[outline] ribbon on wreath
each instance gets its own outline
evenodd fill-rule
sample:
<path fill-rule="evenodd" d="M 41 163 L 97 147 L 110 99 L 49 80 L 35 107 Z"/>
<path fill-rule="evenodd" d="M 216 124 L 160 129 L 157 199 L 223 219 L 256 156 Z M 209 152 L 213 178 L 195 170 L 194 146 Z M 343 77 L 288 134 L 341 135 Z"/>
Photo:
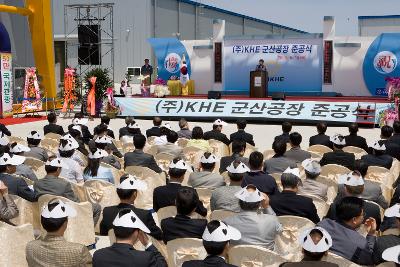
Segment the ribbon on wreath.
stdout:
<path fill-rule="evenodd" d="M 66 112 L 69 107 L 69 110 L 73 110 L 74 106 L 74 103 L 73 103 L 76 99 L 76 97 L 74 93 L 75 87 L 75 70 L 71 68 L 66 68 L 64 74 L 64 101 L 63 105 L 62 112 Z"/>
<path fill-rule="evenodd" d="M 89 80 L 91 84 L 91 87 L 87 97 L 87 112 L 92 116 L 94 116 L 96 114 L 95 103 L 95 85 L 97 78 L 97 77 L 92 76 L 94 77 L 90 77 Z"/>
<path fill-rule="evenodd" d="M 26 68 L 25 82 L 24 87 L 24 98 L 22 102 L 22 112 L 24 112 L 37 111 L 42 109 L 42 103 L 40 95 L 40 91 L 36 73 L 36 69 L 37 68 L 34 67 L 30 68 Z"/>

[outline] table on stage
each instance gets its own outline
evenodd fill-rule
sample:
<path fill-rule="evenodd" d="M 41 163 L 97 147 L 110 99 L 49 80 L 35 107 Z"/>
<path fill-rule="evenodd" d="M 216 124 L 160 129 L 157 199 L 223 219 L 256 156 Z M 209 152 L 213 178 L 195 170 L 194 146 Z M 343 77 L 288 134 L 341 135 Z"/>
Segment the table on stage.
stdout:
<path fill-rule="evenodd" d="M 173 96 L 178 96 L 183 95 L 182 92 L 182 88 L 181 84 L 179 80 L 168 80 L 167 85 L 170 91 L 170 95 Z M 195 87 L 194 80 L 190 80 L 187 82 L 188 90 L 188 94 L 191 95 L 195 94 Z"/>

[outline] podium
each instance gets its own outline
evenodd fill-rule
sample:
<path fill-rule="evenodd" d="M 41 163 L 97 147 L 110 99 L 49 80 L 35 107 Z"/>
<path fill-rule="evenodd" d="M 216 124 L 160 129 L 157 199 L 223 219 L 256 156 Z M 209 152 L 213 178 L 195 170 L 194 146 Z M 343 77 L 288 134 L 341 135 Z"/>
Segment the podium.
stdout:
<path fill-rule="evenodd" d="M 264 98 L 268 96 L 268 72 L 266 71 L 251 71 L 250 74 L 250 97 L 255 98 Z"/>

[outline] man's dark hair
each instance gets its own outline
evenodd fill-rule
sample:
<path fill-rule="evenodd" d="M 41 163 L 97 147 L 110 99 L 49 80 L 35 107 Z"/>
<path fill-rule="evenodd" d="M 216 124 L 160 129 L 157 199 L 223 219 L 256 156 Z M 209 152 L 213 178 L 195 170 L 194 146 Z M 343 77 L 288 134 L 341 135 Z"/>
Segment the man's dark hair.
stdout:
<path fill-rule="evenodd" d="M 65 222 L 68 221 L 68 217 L 60 218 L 44 218 L 42 215 L 41 217 L 41 223 L 44 229 L 48 232 L 54 232 L 60 229 Z M 54 200 L 49 201 L 48 206 L 49 211 L 52 211 L 59 203 L 56 199 L 52 199 Z"/>
<path fill-rule="evenodd" d="M 392 136 L 393 132 L 393 128 L 387 125 L 385 125 L 381 127 L 381 136 L 385 138 L 390 138 Z"/>
<path fill-rule="evenodd" d="M 287 145 L 285 141 L 281 139 L 277 139 L 273 142 L 272 147 L 274 151 L 276 156 L 283 156 L 286 151 L 287 147 Z"/>
<path fill-rule="evenodd" d="M 264 157 L 262 153 L 257 151 L 255 151 L 251 153 L 249 157 L 249 164 L 251 169 L 255 170 L 261 168 L 263 163 Z"/>
<path fill-rule="evenodd" d="M 48 165 L 45 165 L 45 169 L 46 173 L 54 173 L 61 167 L 56 167 Z"/>
<path fill-rule="evenodd" d="M 299 183 L 299 177 L 296 176 L 296 175 L 289 173 L 282 173 L 281 178 L 281 183 L 283 188 L 292 188 L 292 189 L 297 187 Z"/>
<path fill-rule="evenodd" d="M 81 132 L 78 130 L 74 129 L 70 128 L 72 129 L 69 129 L 69 134 L 75 139 L 80 138 L 81 136 Z"/>
<path fill-rule="evenodd" d="M 292 129 L 292 124 L 289 122 L 283 122 L 282 125 L 282 129 L 283 133 L 289 133 Z"/>
<path fill-rule="evenodd" d="M 197 126 L 195 126 L 192 130 L 192 139 L 203 139 L 203 131 L 201 127 Z"/>
<path fill-rule="evenodd" d="M 100 134 L 109 132 L 108 131 L 108 129 L 107 124 L 101 124 L 96 127 L 96 131 L 95 134 L 99 135 Z"/>
<path fill-rule="evenodd" d="M 295 145 L 293 146 L 298 146 L 300 145 L 302 141 L 302 137 L 300 133 L 296 132 L 294 132 L 290 134 L 289 137 L 291 144 Z"/>
<path fill-rule="evenodd" d="M 134 117 L 130 116 L 127 116 L 125 119 L 125 124 L 128 125 L 136 123 L 135 122 Z"/>
<path fill-rule="evenodd" d="M 47 115 L 47 119 L 49 123 L 54 123 L 56 121 L 57 117 L 57 115 L 53 112 L 52 112 Z"/>
<path fill-rule="evenodd" d="M 316 127 L 317 127 L 317 129 L 318 133 L 323 134 L 326 132 L 327 128 L 327 124 L 323 122 L 319 122 Z"/>
<path fill-rule="evenodd" d="M 380 156 L 386 154 L 386 150 L 381 150 L 373 149 L 373 154 L 377 156 Z M 384 143 L 385 145 L 385 140 L 379 140 L 378 143 L 381 147 Z"/>
<path fill-rule="evenodd" d="M 169 168 L 168 173 L 171 178 L 180 178 L 185 175 L 186 171 L 186 170 L 175 168 Z M 173 159 L 173 163 L 176 163 L 182 159 L 179 157 Z"/>
<path fill-rule="evenodd" d="M 213 130 L 215 130 L 219 128 L 219 127 L 223 127 L 221 125 L 217 125 L 213 124 Z"/>
<path fill-rule="evenodd" d="M 239 153 L 246 149 L 246 142 L 242 141 L 234 140 L 232 143 L 232 154 Z"/>
<path fill-rule="evenodd" d="M 212 171 L 215 167 L 216 163 L 201 163 L 201 166 L 203 170 L 212 172 Z M 207 160 L 212 154 L 208 152 L 206 152 L 203 155 Z"/>
<path fill-rule="evenodd" d="M 164 126 L 161 126 L 160 129 L 160 136 L 164 136 L 162 135 L 168 136 L 169 132 L 171 132 L 171 130 Z"/>
<path fill-rule="evenodd" d="M 304 249 L 303 248 L 303 252 L 305 256 L 306 259 L 307 257 L 307 260 L 316 261 L 320 261 L 325 254 L 327 252 L 310 252 Z M 314 229 L 310 231 L 309 235 L 312 237 L 316 235 L 318 235 L 321 240 L 323 236 L 323 233 L 318 229 Z"/>
<path fill-rule="evenodd" d="M 364 200 L 360 198 L 351 196 L 349 197 L 345 197 L 341 199 L 338 203 L 336 207 L 336 217 L 337 217 L 339 221 L 344 222 L 351 220 L 352 218 L 360 216 L 364 208 Z"/>
<path fill-rule="evenodd" d="M 131 198 L 131 196 L 138 190 L 134 189 L 123 189 L 117 188 L 116 190 L 117 194 L 121 200 L 125 200 Z M 125 174 L 120 177 L 120 183 L 121 183 L 130 176 L 128 175 L 130 174 Z"/>
<path fill-rule="evenodd" d="M 118 226 L 114 226 L 113 224 L 113 227 L 114 233 L 117 239 L 125 239 L 131 236 L 137 229 L 135 228 L 129 228 Z M 128 209 L 123 209 L 118 212 L 117 216 L 121 217 L 126 214 L 130 213 L 131 209 L 126 208 Z"/>
<path fill-rule="evenodd" d="M 134 143 L 134 147 L 137 149 L 143 149 L 145 146 L 146 142 L 146 138 L 145 136 L 141 134 L 136 134 L 138 135 L 134 135 L 133 139 Z"/>
<path fill-rule="evenodd" d="M 5 173 L 7 170 L 7 165 L 0 165 L 0 173 Z"/>
<path fill-rule="evenodd" d="M 153 120 L 153 125 L 156 126 L 160 126 L 162 123 L 162 119 L 159 117 L 154 117 Z"/>
<path fill-rule="evenodd" d="M 205 241 L 203 239 L 203 245 L 208 255 L 216 256 L 222 254 L 228 241 L 221 242 Z M 214 220 L 208 223 L 206 227 L 210 233 L 214 232 L 219 226 L 220 228 L 220 221 Z"/>
<path fill-rule="evenodd" d="M 183 129 L 187 124 L 187 120 L 185 118 L 181 118 L 179 121 L 179 125 L 180 129 Z"/>
<path fill-rule="evenodd" d="M 110 117 L 109 117 L 106 115 L 105 115 L 101 117 L 101 123 L 104 124 L 109 125 L 110 121 Z"/>
<path fill-rule="evenodd" d="M 167 135 L 167 141 L 170 143 L 175 143 L 178 139 L 178 134 L 174 131 L 169 131 L 169 133 Z"/>
<path fill-rule="evenodd" d="M 351 123 L 348 128 L 349 129 L 349 133 L 352 134 L 356 134 L 358 131 L 358 124 L 356 123 Z"/>
<path fill-rule="evenodd" d="M 258 210 L 261 204 L 261 202 L 247 202 L 240 200 L 239 201 L 239 205 L 242 210 L 247 211 L 254 211 Z"/>
<path fill-rule="evenodd" d="M 236 124 L 237 124 L 238 129 L 240 129 L 244 130 L 246 128 L 247 124 L 246 120 L 242 119 L 239 119 Z"/>
<path fill-rule="evenodd" d="M 364 179 L 367 173 L 369 165 L 363 160 L 360 159 L 356 160 L 355 159 L 354 170 L 360 172 L 361 175 Z"/>
<path fill-rule="evenodd" d="M 197 205 L 198 205 L 199 199 L 195 191 L 195 189 L 188 187 L 184 187 L 180 189 L 179 189 L 176 196 L 176 203 L 177 213 L 183 215 L 189 215 L 192 211 L 196 209 Z"/>
<path fill-rule="evenodd" d="M 400 121 L 396 121 L 393 123 L 393 127 L 394 133 L 400 133 Z"/>

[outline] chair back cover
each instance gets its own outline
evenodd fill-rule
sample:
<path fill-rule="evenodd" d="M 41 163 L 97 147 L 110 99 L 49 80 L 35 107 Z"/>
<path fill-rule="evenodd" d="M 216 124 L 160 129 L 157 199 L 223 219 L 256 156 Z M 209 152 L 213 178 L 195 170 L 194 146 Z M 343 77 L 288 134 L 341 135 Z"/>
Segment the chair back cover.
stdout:
<path fill-rule="evenodd" d="M 39 214 L 38 203 L 36 202 L 30 202 L 18 196 L 14 195 L 10 195 L 14 202 L 17 206 L 19 211 L 19 213 L 18 217 L 11 219 L 10 221 L 16 225 L 31 224 L 35 230 L 41 229 L 40 228 L 40 218 Z"/>
<path fill-rule="evenodd" d="M 337 181 L 340 175 L 349 173 L 351 170 L 346 167 L 336 164 L 328 164 L 321 167 L 321 171 L 320 175 L 324 176 L 335 181 Z"/>
<path fill-rule="evenodd" d="M 338 264 L 341 267 L 357 267 L 361 265 L 359 265 L 354 263 L 338 255 L 334 254 L 330 252 L 328 252 L 328 255 L 323 257 L 322 260 L 329 262 Z"/>
<path fill-rule="evenodd" d="M 330 148 L 326 146 L 322 145 L 314 145 L 310 146 L 307 150 L 307 151 L 316 153 L 320 155 L 322 157 L 324 153 L 332 152 L 333 150 Z"/>
<path fill-rule="evenodd" d="M 121 202 L 116 192 L 116 188 L 113 184 L 106 181 L 91 179 L 93 180 L 88 180 L 84 182 L 84 187 L 88 201 L 92 203 L 99 203 L 102 207 L 118 205 Z"/>
<path fill-rule="evenodd" d="M 185 261 L 194 260 L 199 260 L 203 259 L 208 255 L 203 246 L 203 243 L 201 239 L 189 238 L 181 238 L 179 239 L 172 240 L 167 243 L 168 263 L 168 267 L 181 267 Z"/>
<path fill-rule="evenodd" d="M 257 246 L 251 245 L 239 245 L 230 248 L 229 253 L 229 263 L 239 267 L 278 267 L 282 263 L 287 261 L 278 254 L 265 248 Z"/>

